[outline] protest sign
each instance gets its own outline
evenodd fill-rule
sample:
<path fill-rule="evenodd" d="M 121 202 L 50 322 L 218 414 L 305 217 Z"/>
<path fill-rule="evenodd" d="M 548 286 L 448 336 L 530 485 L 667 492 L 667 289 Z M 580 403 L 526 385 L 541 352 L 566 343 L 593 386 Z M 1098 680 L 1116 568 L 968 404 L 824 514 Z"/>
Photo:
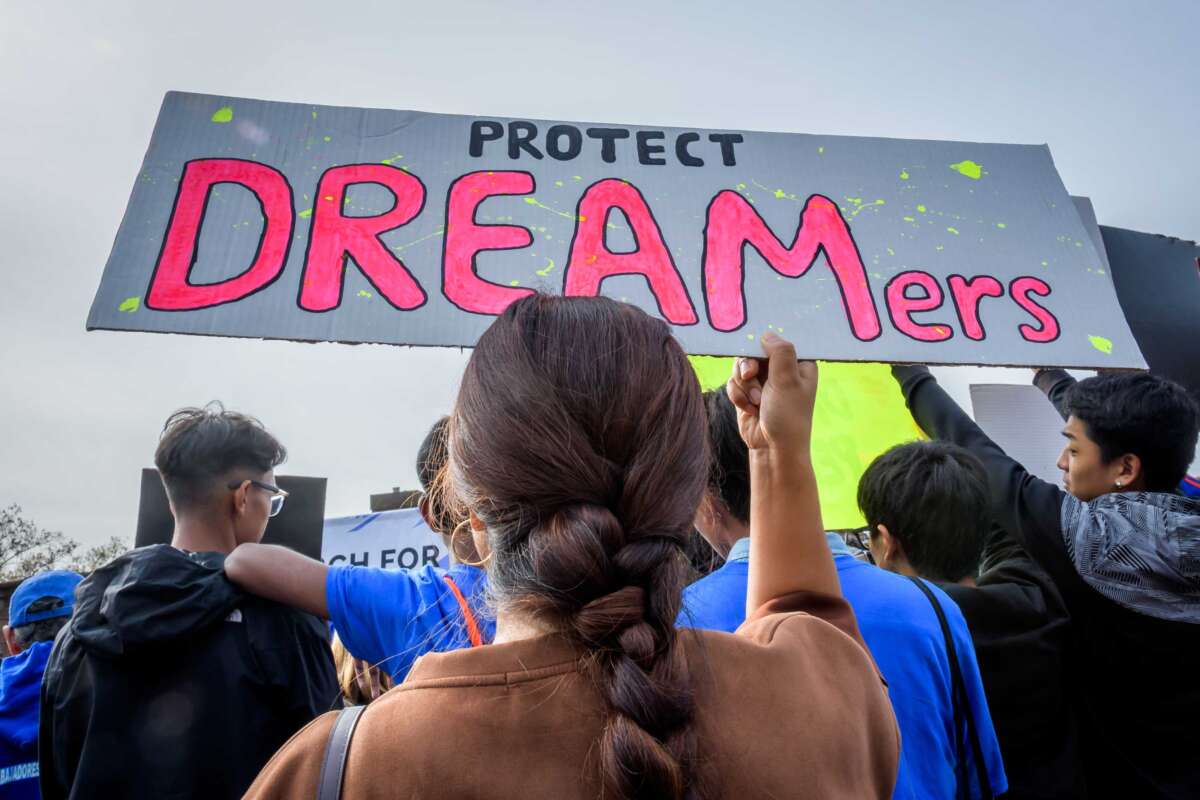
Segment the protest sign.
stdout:
<path fill-rule="evenodd" d="M 167 95 L 88 319 L 89 328 L 328 341 L 470 346 L 503 307 L 534 290 L 579 295 L 603 294 L 632 302 L 669 322 L 689 353 L 719 355 L 757 353 L 757 336 L 772 329 L 796 341 L 801 356 L 847 361 L 1142 367 L 1142 357 L 1121 315 L 1108 275 L 1057 174 L 1047 147 L 574 123 L 278 103 L 172 92 Z"/>
<path fill-rule="evenodd" d="M 812 458 L 820 491 L 822 521 L 828 530 L 855 529 L 866 524 L 857 504 L 857 486 L 866 467 L 878 456 L 893 446 L 924 437 L 905 405 L 901 392 L 888 367 L 880 364 L 821 363 L 813 423 Z M 715 389 L 724 385 L 731 375 L 733 359 L 695 356 L 690 359 L 704 390 Z"/>
<path fill-rule="evenodd" d="M 325 519 L 321 558 L 328 565 L 349 565 L 398 569 L 411 569 L 431 565 L 449 568 L 449 553 L 441 536 L 433 532 L 426 524 L 416 508 Z"/>
<path fill-rule="evenodd" d="M 311 558 L 319 558 L 322 551 L 322 536 L 327 480 L 322 478 L 276 475 L 275 484 L 289 493 L 283 508 L 278 515 L 269 519 L 262 543 L 286 546 Z M 162 482 L 156 469 L 146 467 L 142 470 L 138 518 L 135 535 L 135 547 L 171 543 L 174 527 L 174 520 Z"/>
<path fill-rule="evenodd" d="M 974 418 L 978 425 L 1006 454 L 1019 463 L 1031 474 L 1053 485 L 1061 484 L 1063 477 L 1062 471 L 1058 469 L 1057 462 L 1066 441 L 1061 433 L 1064 422 L 1047 397 L 1035 386 L 1008 384 L 971 384 L 969 388 Z"/>

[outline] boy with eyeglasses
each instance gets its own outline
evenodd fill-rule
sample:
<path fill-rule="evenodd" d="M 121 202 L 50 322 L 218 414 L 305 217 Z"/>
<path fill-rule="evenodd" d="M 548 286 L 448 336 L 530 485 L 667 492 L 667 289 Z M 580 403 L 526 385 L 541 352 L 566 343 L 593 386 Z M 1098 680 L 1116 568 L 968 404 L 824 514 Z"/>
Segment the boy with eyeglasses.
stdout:
<path fill-rule="evenodd" d="M 239 591 L 224 575 L 223 560 L 239 543 L 260 541 L 270 517 L 281 509 L 285 494 L 274 485 L 274 469 L 287 457 L 284 447 L 255 419 L 214 405 L 180 410 L 167 419 L 155 457 L 175 521 L 171 544 L 136 548 L 93 573 L 78 588 L 75 615 L 57 640 L 44 675 L 39 739 L 42 797 L 239 798 L 276 749 L 312 718 L 338 705 L 339 694 L 326 629 L 312 616 Z"/>

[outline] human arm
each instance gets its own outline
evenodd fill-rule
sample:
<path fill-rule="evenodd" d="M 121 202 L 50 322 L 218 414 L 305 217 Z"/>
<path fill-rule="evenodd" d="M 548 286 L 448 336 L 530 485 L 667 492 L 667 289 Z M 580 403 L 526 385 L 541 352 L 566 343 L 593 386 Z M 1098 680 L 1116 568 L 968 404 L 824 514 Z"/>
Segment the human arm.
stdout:
<path fill-rule="evenodd" d="M 1069 373 L 1061 369 L 1037 369 L 1034 374 L 1033 383 L 1045 394 L 1061 417 L 1066 420 L 1069 415 L 1069 410 L 1067 404 L 1067 396 L 1071 388 L 1075 385 L 1076 381 Z"/>
<path fill-rule="evenodd" d="M 237 546 L 224 562 L 224 569 L 229 580 L 245 591 L 306 612 L 327 620 L 330 616 L 326 596 L 326 578 L 329 568 L 323 563 L 283 546 L 247 543 Z"/>
<path fill-rule="evenodd" d="M 748 617 L 772 600 L 800 592 L 812 592 L 841 598 L 840 584 L 824 535 L 815 475 L 811 459 L 811 429 L 817 382 L 817 368 L 814 362 L 797 362 L 793 345 L 774 334 L 764 335 L 762 345 L 766 359 L 739 359 L 726 391 L 738 412 L 739 427 L 749 451 L 751 493 L 749 574 L 746 601 Z"/>
<path fill-rule="evenodd" d="M 930 437 L 954 443 L 970 451 L 982 461 L 988 478 L 994 520 L 1014 537 L 1025 549 L 1052 577 L 1064 593 L 1082 584 L 1067 552 L 1062 531 L 1061 518 L 1063 504 L 1068 498 L 1058 487 L 1034 477 L 996 445 L 938 384 L 925 366 L 892 366 L 893 374 L 899 383 L 909 409 L 918 424 Z"/>

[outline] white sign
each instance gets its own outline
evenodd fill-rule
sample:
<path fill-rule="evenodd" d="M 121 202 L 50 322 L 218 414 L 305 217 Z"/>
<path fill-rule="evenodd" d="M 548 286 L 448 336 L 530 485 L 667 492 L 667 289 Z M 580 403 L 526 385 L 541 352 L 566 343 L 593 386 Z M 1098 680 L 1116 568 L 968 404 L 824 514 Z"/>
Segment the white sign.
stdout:
<path fill-rule="evenodd" d="M 326 519 L 323 527 L 322 560 L 329 565 L 349 565 L 398 569 L 412 569 L 430 565 L 449 568 L 449 553 L 441 536 L 430 529 L 416 508 L 406 509 Z"/>

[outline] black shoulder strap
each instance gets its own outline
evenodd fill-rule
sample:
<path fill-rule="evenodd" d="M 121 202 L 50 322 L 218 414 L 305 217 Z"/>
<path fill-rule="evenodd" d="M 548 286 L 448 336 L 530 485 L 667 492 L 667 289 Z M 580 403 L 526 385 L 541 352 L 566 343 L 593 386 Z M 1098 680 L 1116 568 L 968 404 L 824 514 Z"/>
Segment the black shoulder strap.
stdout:
<path fill-rule="evenodd" d="M 348 707 L 339 712 L 327 742 L 321 766 L 317 795 L 317 800 L 340 800 L 344 770 L 351 739 L 359 719 L 366 705 Z"/>
<path fill-rule="evenodd" d="M 953 638 L 943 610 L 935 595 L 922 579 L 909 576 L 910 580 L 920 589 L 932 605 L 940 625 L 950 666 L 952 683 L 952 698 L 955 733 L 955 747 L 958 760 L 955 771 L 959 778 L 959 798 L 970 798 L 969 780 L 965 780 L 965 760 L 962 748 L 961 732 L 964 720 L 973 756 L 973 760 L 982 797 L 989 800 L 993 797 L 987 769 L 961 671 Z"/>

